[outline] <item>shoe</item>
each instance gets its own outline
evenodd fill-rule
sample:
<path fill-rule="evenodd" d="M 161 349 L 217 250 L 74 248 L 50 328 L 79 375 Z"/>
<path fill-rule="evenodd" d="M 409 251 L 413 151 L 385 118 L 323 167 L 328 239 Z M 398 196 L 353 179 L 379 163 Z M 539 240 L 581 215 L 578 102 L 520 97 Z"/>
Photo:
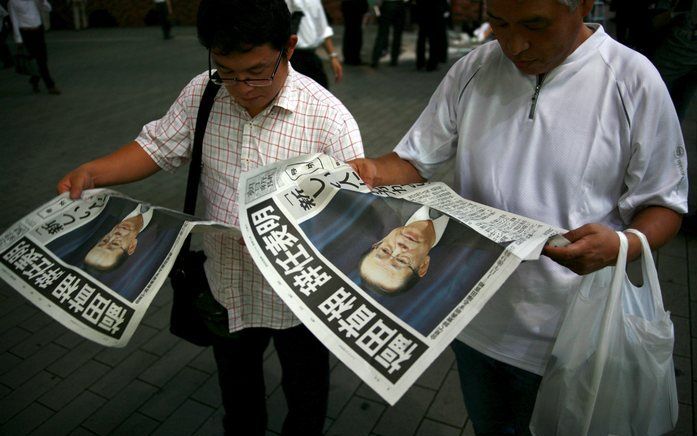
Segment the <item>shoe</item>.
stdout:
<path fill-rule="evenodd" d="M 61 91 L 55 86 L 51 86 L 53 87 L 48 88 L 48 93 L 52 95 L 60 95 L 61 93 Z"/>
<path fill-rule="evenodd" d="M 39 93 L 40 91 L 39 83 L 38 81 L 34 82 L 35 81 L 30 81 L 30 85 L 31 83 L 33 93 Z"/>
<path fill-rule="evenodd" d="M 377 62 L 373 62 L 370 64 L 371 68 L 376 69 L 378 68 L 378 64 Z"/>

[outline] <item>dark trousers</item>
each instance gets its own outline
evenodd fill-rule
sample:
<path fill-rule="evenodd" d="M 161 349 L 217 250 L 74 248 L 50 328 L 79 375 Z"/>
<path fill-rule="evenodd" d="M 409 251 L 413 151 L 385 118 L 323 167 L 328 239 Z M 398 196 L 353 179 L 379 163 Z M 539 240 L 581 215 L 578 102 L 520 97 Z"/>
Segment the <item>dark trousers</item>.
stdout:
<path fill-rule="evenodd" d="M 341 6 L 344 22 L 344 34 L 342 43 L 342 47 L 344 59 L 344 63 L 350 65 L 357 65 L 361 63 L 361 51 L 363 42 L 362 31 L 362 23 L 363 17 L 368 9 L 368 4 L 366 0 L 343 0 Z"/>
<path fill-rule="evenodd" d="M 23 44 L 28 53 L 34 58 L 37 64 L 40 76 L 48 88 L 53 88 L 55 84 L 49 72 L 47 62 L 47 49 L 45 41 L 43 25 L 37 28 L 27 29 L 20 28 L 20 32 L 23 42 Z M 35 84 L 39 82 L 39 76 L 32 76 L 30 79 L 31 83 Z"/>
<path fill-rule="evenodd" d="M 324 65 L 313 49 L 295 49 L 295 50 L 290 60 L 292 67 L 297 71 L 311 78 L 327 89 L 329 88 L 328 79 L 324 69 Z"/>
<path fill-rule="evenodd" d="M 304 326 L 300 325 L 289 329 L 277 330 L 262 328 L 249 328 L 240 331 L 231 338 L 223 340 L 213 347 L 217 367 L 225 414 L 223 423 L 226 435 L 262 436 L 266 433 L 267 419 L 263 365 L 264 352 L 272 338 L 282 367 L 282 387 L 289 409 L 282 428 L 282 436 L 313 436 L 322 434 L 326 414 L 329 385 L 329 374 L 328 351 Z"/>
<path fill-rule="evenodd" d="M 156 3 L 156 6 L 164 39 L 170 39 L 171 25 L 169 18 L 169 12 L 168 7 L 166 2 L 161 3 Z"/>
<path fill-rule="evenodd" d="M 0 32 L 0 62 L 2 62 L 4 68 L 13 66 L 14 62 L 9 48 L 6 42 L 6 39 L 10 32 L 11 26 L 9 19 L 4 19 L 2 25 L 2 29 Z"/>
<path fill-rule="evenodd" d="M 461 386 L 466 407 L 473 424 L 475 432 L 478 436 L 492 435 L 530 435 L 529 423 L 533 411 L 537 393 L 542 377 L 491 358 L 475 350 L 456 339 L 451 345 L 456 357 Z"/>
<path fill-rule="evenodd" d="M 396 65 L 401 51 L 401 47 L 402 33 L 404 28 L 406 12 L 405 2 L 399 0 L 397 1 L 384 1 L 380 9 L 381 14 L 379 20 L 378 27 L 378 31 L 373 49 L 372 65 L 376 67 L 382 54 L 383 48 L 388 46 L 390 26 L 393 28 L 392 43 L 390 55 L 392 65 Z"/>
<path fill-rule="evenodd" d="M 418 70 L 425 66 L 429 71 L 435 69 L 441 60 L 442 62 L 443 52 L 447 52 L 447 45 L 444 49 L 443 45 L 446 44 L 445 37 L 445 21 L 443 17 L 436 14 L 430 13 L 431 14 L 419 18 L 419 26 L 416 51 L 417 56 L 416 65 Z M 428 60 L 426 60 L 426 42 L 429 48 L 428 53 Z"/>

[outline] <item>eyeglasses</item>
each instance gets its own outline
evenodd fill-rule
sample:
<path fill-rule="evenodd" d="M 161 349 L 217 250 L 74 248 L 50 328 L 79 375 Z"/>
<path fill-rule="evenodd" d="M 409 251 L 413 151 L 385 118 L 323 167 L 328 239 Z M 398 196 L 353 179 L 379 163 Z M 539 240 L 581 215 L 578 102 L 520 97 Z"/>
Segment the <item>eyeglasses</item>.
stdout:
<path fill-rule="evenodd" d="M 407 256 L 403 255 L 394 256 L 389 248 L 382 246 L 383 240 L 371 245 L 371 250 L 377 250 L 379 257 L 387 258 L 391 258 L 395 260 L 398 269 L 409 268 L 413 274 L 418 274 L 418 270 L 409 263 L 411 259 Z"/>
<path fill-rule="evenodd" d="M 248 86 L 253 87 L 266 87 L 272 84 L 280 64 L 281 59 L 285 52 L 285 48 L 281 50 L 275 64 L 273 72 L 269 78 L 259 79 L 244 79 L 221 77 L 217 70 L 213 73 L 211 59 L 212 58 L 210 49 L 209 48 L 208 65 L 209 78 L 214 84 L 221 85 L 226 82 L 231 83 L 243 83 Z"/>

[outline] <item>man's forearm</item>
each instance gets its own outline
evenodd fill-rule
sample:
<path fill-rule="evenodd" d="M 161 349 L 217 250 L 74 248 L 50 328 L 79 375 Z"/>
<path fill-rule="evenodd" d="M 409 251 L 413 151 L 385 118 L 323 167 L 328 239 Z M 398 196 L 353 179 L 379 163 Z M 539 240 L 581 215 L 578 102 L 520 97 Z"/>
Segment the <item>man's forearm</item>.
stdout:
<path fill-rule="evenodd" d="M 682 215 L 668 208 L 660 206 L 649 206 L 637 213 L 633 218 L 628 227 L 638 230 L 644 234 L 653 250 L 660 248 L 674 238 L 679 231 L 682 220 Z M 639 239 L 631 233 L 627 233 L 629 244 L 628 259 L 633 260 L 637 258 L 641 255 L 641 245 Z"/>
<path fill-rule="evenodd" d="M 111 154 L 94 160 L 81 165 L 67 174 L 58 182 L 57 189 L 59 193 L 70 191 L 70 198 L 79 198 L 83 190 L 97 187 L 114 185 L 137 181 L 157 172 L 160 168 L 140 146 L 136 141 L 127 144 Z"/>
<path fill-rule="evenodd" d="M 419 173 L 417 169 L 409 162 L 400 158 L 396 153 L 392 152 L 377 158 L 358 159 L 348 162 L 364 181 L 370 186 L 375 186 L 416 183 L 424 182 L 425 180 Z"/>
<path fill-rule="evenodd" d="M 83 164 L 81 168 L 85 169 L 93 178 L 96 187 L 122 184 L 137 181 L 147 177 L 157 172 L 160 168 L 135 140 L 125 145 L 116 151 L 108 155 Z"/>

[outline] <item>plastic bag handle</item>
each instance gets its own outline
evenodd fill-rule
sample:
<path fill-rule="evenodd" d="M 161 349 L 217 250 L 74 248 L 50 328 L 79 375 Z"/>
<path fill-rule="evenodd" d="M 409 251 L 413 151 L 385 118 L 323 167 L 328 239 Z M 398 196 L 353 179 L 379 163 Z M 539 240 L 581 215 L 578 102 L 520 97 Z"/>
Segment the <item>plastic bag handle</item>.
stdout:
<path fill-rule="evenodd" d="M 606 327 L 611 321 L 615 315 L 615 311 L 619 310 L 621 294 L 626 274 L 626 267 L 628 247 L 628 243 L 626 235 L 618 230 L 617 234 L 620 241 L 620 246 L 607 300 L 601 323 L 599 328 L 601 332 L 607 331 Z M 609 356 L 609 347 L 610 335 L 601 333 L 598 344 L 592 372 L 592 378 L 590 382 L 589 391 L 594 392 L 596 397 L 600 387 L 602 372 L 602 368 Z M 594 407 L 596 403 L 596 398 L 587 402 L 588 410 L 584 411 L 584 416 L 588 417 L 592 416 Z M 585 422 L 583 434 L 587 434 L 591 423 L 590 418 Z"/>
<path fill-rule="evenodd" d="M 650 246 L 647 239 L 643 233 L 635 229 L 630 228 L 625 230 L 625 231 L 636 235 L 640 240 L 642 245 L 642 273 L 644 284 L 641 288 L 644 289 L 648 284 L 654 303 L 654 307 L 657 312 L 664 312 L 661 290 L 657 272 L 653 259 Z"/>

